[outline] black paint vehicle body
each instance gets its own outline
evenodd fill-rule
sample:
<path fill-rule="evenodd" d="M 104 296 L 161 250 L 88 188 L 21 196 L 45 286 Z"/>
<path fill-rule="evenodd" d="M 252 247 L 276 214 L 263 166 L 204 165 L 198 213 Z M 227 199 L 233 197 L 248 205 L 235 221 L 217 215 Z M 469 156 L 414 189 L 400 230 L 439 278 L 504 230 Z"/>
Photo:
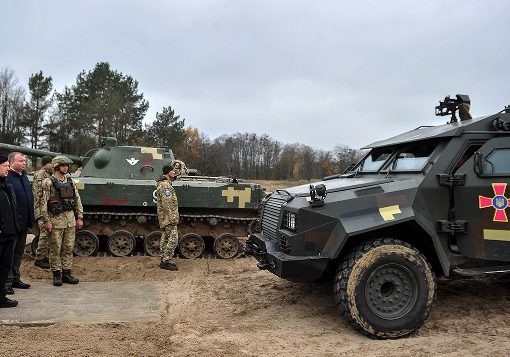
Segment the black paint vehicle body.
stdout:
<path fill-rule="evenodd" d="M 328 274 L 334 274 L 334 293 L 340 312 L 352 326 L 372 338 L 395 338 L 408 335 L 420 327 L 429 315 L 435 296 L 435 276 L 472 276 L 510 271 L 510 226 L 506 211 L 510 190 L 506 190 L 510 175 L 510 110 L 505 110 L 490 116 L 430 127 L 423 127 L 368 146 L 369 153 L 347 173 L 327 178 L 310 186 L 306 185 L 275 191 L 264 200 L 261 211 L 262 232 L 250 235 L 244 250 L 257 258 L 259 267 L 291 281 L 314 281 Z"/>

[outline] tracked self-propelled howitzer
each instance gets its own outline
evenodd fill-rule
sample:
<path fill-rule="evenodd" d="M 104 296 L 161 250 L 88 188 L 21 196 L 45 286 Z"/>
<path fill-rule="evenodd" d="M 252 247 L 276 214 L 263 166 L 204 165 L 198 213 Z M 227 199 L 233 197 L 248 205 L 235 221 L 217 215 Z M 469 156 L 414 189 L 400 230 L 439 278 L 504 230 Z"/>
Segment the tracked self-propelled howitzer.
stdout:
<path fill-rule="evenodd" d="M 91 150 L 84 156 L 66 155 L 82 168 L 72 178 L 79 191 L 84 210 L 84 228 L 76 232 L 74 254 L 81 256 L 95 255 L 105 250 L 114 256 L 127 256 L 143 250 L 148 255 L 155 256 L 159 255 L 159 241 L 161 236 L 156 211 L 155 181 L 161 174 L 163 166 L 175 159 L 173 153 L 169 148 L 158 148 L 134 146 L 117 146 L 116 138 L 104 138 L 102 147 Z M 235 179 L 226 177 L 181 176 L 173 183 L 179 202 L 180 223 L 178 227 L 179 235 L 178 251 L 183 258 L 198 258 L 211 249 L 220 258 L 234 258 L 241 250 L 241 243 L 257 225 L 258 207 L 265 194 L 261 185 L 241 182 Z M 60 155 L 58 153 L 4 144 L 0 144 L 0 149 L 12 152 L 16 151 L 35 157 Z M 33 243 L 37 244 L 37 236 Z"/>

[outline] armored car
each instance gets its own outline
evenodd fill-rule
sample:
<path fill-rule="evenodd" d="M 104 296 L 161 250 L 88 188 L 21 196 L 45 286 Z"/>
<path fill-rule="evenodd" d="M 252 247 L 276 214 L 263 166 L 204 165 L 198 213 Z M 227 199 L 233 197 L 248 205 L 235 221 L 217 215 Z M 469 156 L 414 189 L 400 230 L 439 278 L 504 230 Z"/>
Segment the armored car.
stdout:
<path fill-rule="evenodd" d="M 397 136 L 368 145 L 366 155 L 346 173 L 324 178 L 321 182 L 275 191 L 263 201 L 260 216 L 262 231 L 249 236 L 244 250 L 258 259 L 258 267 L 290 281 L 314 281 L 330 274 L 333 278 L 334 295 L 340 313 L 354 328 L 373 338 L 396 338 L 408 335 L 419 328 L 429 316 L 436 294 L 436 277 L 473 276 L 510 272 L 510 225 L 508 218 L 510 167 L 510 107 L 496 114 L 472 119 L 469 112 L 468 96 L 459 96 L 455 99 L 445 98 L 435 110 L 438 115 L 452 114 L 451 120 L 445 125 L 420 127 Z M 465 111 L 460 121 L 454 116 L 459 107 Z"/>

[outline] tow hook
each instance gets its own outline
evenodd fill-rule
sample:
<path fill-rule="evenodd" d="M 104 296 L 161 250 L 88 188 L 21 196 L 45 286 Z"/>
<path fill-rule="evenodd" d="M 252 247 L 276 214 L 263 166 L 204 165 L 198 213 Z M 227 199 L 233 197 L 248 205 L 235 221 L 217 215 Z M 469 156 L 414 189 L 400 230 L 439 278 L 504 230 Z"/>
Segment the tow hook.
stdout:
<path fill-rule="evenodd" d="M 271 268 L 271 264 L 266 260 L 262 261 L 261 260 L 258 264 L 257 262 L 257 267 L 261 270 L 269 270 L 267 269 Z"/>
<path fill-rule="evenodd" d="M 249 241 L 247 241 L 243 248 L 245 254 L 249 255 L 254 256 L 258 255 L 260 251 L 259 247 L 255 244 Z"/>
<path fill-rule="evenodd" d="M 245 245 L 243 249 L 246 255 L 250 255 L 255 257 L 259 262 L 257 263 L 257 267 L 262 270 L 266 270 L 271 268 L 271 265 L 266 257 L 267 252 L 261 251 L 261 250 L 258 245 L 248 240 Z"/>

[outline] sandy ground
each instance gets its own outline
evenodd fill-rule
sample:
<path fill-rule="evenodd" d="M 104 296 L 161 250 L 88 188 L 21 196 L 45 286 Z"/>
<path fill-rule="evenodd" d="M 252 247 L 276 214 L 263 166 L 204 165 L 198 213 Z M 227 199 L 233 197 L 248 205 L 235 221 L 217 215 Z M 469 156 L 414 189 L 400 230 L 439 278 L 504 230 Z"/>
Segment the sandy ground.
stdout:
<path fill-rule="evenodd" d="M 161 285 L 160 320 L 156 322 L 142 322 L 86 324 L 60 323 L 47 326 L 0 326 L 1 356 L 267 356 L 438 356 L 510 356 L 510 276 L 503 276 L 474 280 L 438 281 L 438 298 L 430 318 L 417 333 L 405 339 L 380 341 L 367 338 L 353 331 L 337 314 L 330 283 L 301 284 L 284 281 L 269 273 L 256 269 L 254 258 L 177 260 L 180 270 L 176 272 L 163 271 L 157 267 L 158 258 L 138 256 L 121 258 L 107 257 L 91 257 L 75 258 L 75 273 L 83 281 L 154 281 Z M 23 278 L 28 281 L 51 281 L 49 272 L 33 267 L 31 258 L 23 260 L 22 270 Z"/>

